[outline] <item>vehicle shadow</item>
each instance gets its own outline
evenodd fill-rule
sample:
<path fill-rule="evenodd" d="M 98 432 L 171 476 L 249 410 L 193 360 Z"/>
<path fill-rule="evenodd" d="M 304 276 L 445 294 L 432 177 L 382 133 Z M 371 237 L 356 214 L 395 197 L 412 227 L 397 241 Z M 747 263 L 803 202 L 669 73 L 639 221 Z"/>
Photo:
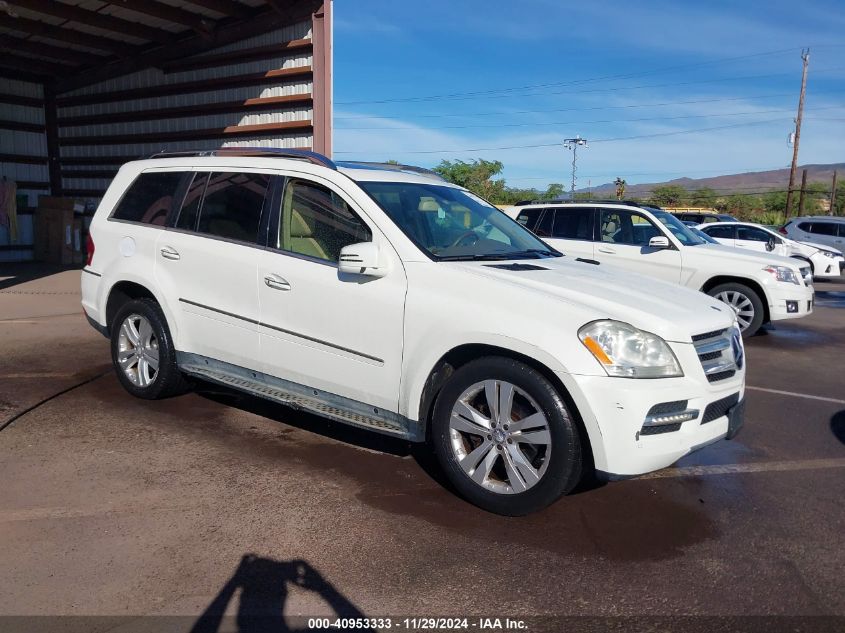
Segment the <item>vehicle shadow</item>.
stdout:
<path fill-rule="evenodd" d="M 831 416 L 830 427 L 833 434 L 842 444 L 845 444 L 845 409 Z"/>
<path fill-rule="evenodd" d="M 80 269 L 82 266 L 64 266 L 52 264 L 26 262 L 21 263 L 14 262 L 0 264 L 0 290 L 5 290 L 15 286 L 47 277 L 66 270 Z"/>
<path fill-rule="evenodd" d="M 233 630 L 226 611 L 239 592 L 238 608 L 234 619 L 237 633 L 283 633 L 299 631 L 317 631 L 330 629 L 309 627 L 307 620 L 290 623 L 283 613 L 292 587 L 317 594 L 335 612 L 327 619 L 342 618 L 365 618 L 364 614 L 308 563 L 301 560 L 279 561 L 247 554 L 242 559 L 235 572 L 192 626 L 191 633 L 215 633 Z M 373 631 L 369 627 L 356 630 Z"/>

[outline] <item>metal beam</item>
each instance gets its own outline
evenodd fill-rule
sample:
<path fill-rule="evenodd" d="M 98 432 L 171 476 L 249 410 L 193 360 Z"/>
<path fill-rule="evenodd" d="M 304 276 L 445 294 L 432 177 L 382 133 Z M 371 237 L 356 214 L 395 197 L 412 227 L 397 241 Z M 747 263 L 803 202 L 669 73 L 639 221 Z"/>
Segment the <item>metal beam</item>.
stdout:
<path fill-rule="evenodd" d="M 58 76 L 63 74 L 67 74 L 71 71 L 70 67 L 35 60 L 31 58 L 18 56 L 7 53 L 0 55 L 0 66 L 9 67 L 15 70 L 26 69 L 25 72 L 49 76 Z"/>
<path fill-rule="evenodd" d="M 36 42 L 19 38 L 0 35 L 0 50 L 7 50 L 13 52 L 22 52 L 40 57 L 51 58 L 50 61 L 66 64 L 70 63 L 82 65 L 101 63 L 105 58 L 67 48 L 54 46 L 40 42 Z"/>
<path fill-rule="evenodd" d="M 0 12 L 0 27 L 6 28 L 31 35 L 47 38 L 60 42 L 82 45 L 91 48 L 116 53 L 120 52 L 125 53 L 128 47 L 126 43 L 108 38 L 88 34 L 69 28 L 64 28 L 21 17 L 13 18 Z"/>
<path fill-rule="evenodd" d="M 312 48 L 312 42 L 309 38 L 299 40 L 293 40 L 276 44 L 236 50 L 225 53 L 177 59 L 158 66 L 166 73 L 172 73 L 204 68 L 215 67 L 247 61 L 265 59 L 289 55 L 295 52 Z"/>
<path fill-rule="evenodd" d="M 150 67 L 157 67 L 171 60 L 180 59 L 201 53 L 210 49 L 224 46 L 237 41 L 265 33 L 290 24 L 290 20 L 268 11 L 255 14 L 250 20 L 228 24 L 221 24 L 212 35 L 210 40 L 197 36 L 191 36 L 173 41 L 170 45 L 155 48 L 145 53 L 139 53 L 118 61 L 82 71 L 76 75 L 59 82 L 57 89 L 59 93 L 63 93 Z M 301 20 L 307 19 L 310 14 L 306 8 L 304 14 L 298 14 Z M 306 5 L 298 3 L 302 6 L 314 5 L 312 1 Z"/>
<path fill-rule="evenodd" d="M 83 24 L 100 28 L 119 34 L 131 36 L 157 42 L 167 42 L 172 35 L 168 32 L 131 21 L 94 11 L 87 10 L 76 6 L 53 0 L 10 0 L 9 5 Z M 132 4 L 136 4 L 136 0 L 132 0 Z"/>
<path fill-rule="evenodd" d="M 49 82 L 44 84 L 44 94 L 45 106 L 44 110 L 45 122 L 45 132 L 47 144 L 48 168 L 51 196 L 62 196 L 62 186 L 59 139 L 59 130 L 57 120 L 57 113 L 56 96 L 53 83 Z"/>
<path fill-rule="evenodd" d="M 228 16 L 243 19 L 249 18 L 251 14 L 250 7 L 233 0 L 190 0 L 191 4 L 197 5 Z"/>
<path fill-rule="evenodd" d="M 200 14 L 194 13 L 152 0 L 108 0 L 108 4 L 170 22 L 183 25 L 201 34 L 210 35 L 215 25 L 215 21 Z"/>

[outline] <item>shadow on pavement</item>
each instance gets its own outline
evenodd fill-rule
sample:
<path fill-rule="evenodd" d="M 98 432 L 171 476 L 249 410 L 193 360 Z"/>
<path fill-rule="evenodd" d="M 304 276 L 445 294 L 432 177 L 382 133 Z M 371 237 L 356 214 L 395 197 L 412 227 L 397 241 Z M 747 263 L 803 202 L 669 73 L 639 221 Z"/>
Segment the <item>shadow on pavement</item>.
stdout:
<path fill-rule="evenodd" d="M 834 435 L 841 443 L 845 444 L 845 410 L 842 410 L 832 416 L 830 424 L 831 431 Z"/>
<path fill-rule="evenodd" d="M 4 290 L 18 285 L 33 281 L 59 273 L 67 270 L 78 269 L 82 267 L 78 266 L 64 266 L 52 264 L 27 262 L 23 263 L 4 263 L 0 264 L 0 290 Z"/>
<path fill-rule="evenodd" d="M 303 560 L 279 561 L 247 554 L 242 559 L 236 571 L 196 621 L 191 629 L 191 633 L 216 633 L 222 630 L 232 630 L 229 623 L 224 624 L 224 614 L 239 590 L 239 602 L 235 620 L 238 633 L 283 633 L 287 632 L 325 630 L 320 628 L 308 627 L 308 621 L 304 620 L 293 625 L 284 615 L 285 605 L 292 587 L 316 593 L 335 613 L 327 618 L 365 618 L 362 612 L 344 596 L 316 570 Z M 369 627 L 355 630 L 372 631 Z"/>

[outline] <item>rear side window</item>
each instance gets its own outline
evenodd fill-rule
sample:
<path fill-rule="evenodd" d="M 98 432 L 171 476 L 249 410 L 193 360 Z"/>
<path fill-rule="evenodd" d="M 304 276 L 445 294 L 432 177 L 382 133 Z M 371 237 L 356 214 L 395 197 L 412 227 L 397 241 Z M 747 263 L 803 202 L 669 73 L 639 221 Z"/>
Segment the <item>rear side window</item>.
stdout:
<path fill-rule="evenodd" d="M 720 226 L 718 224 L 705 228 L 704 232 L 710 236 L 717 239 L 734 239 L 734 233 L 735 227 L 731 226 Z"/>
<path fill-rule="evenodd" d="M 184 172 L 148 172 L 138 176 L 123 196 L 112 214 L 112 219 L 148 224 L 159 226 L 164 226 L 168 216 L 173 208 L 177 190 L 181 181 L 184 176 Z"/>
<path fill-rule="evenodd" d="M 188 230 L 195 230 L 203 195 L 209 174 L 207 173 L 196 173 L 188 188 L 176 223 L 176 228 Z"/>
<path fill-rule="evenodd" d="M 209 175 L 201 207 L 197 230 L 200 233 L 233 240 L 254 243 L 258 242 L 262 212 L 271 176 L 266 174 L 252 173 L 214 172 Z"/>
<path fill-rule="evenodd" d="M 553 225 L 554 217 L 555 214 L 553 210 L 547 209 L 543 215 L 539 223 L 534 230 L 535 234 L 541 237 L 551 237 Z"/>
<path fill-rule="evenodd" d="M 571 209 L 558 209 L 554 211 L 555 218 L 551 236 L 555 238 L 592 241 L 593 237 L 593 210 L 590 208 L 573 208 Z"/>
<path fill-rule="evenodd" d="M 813 222 L 810 226 L 809 232 L 816 234 L 831 236 L 837 236 L 837 224 L 830 222 Z"/>
<path fill-rule="evenodd" d="M 769 234 L 762 230 L 754 227 L 747 227 L 741 226 L 737 228 L 737 239 L 751 241 L 767 242 L 772 238 Z"/>
<path fill-rule="evenodd" d="M 517 221 L 528 229 L 534 231 L 543 209 L 529 209 L 521 211 L 518 215 Z"/>

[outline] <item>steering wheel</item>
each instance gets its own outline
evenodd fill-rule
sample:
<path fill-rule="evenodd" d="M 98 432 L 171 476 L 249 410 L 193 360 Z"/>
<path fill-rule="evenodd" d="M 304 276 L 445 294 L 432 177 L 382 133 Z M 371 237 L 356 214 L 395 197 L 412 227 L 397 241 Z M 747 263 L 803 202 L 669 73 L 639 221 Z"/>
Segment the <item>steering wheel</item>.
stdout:
<path fill-rule="evenodd" d="M 461 235 L 451 244 L 449 248 L 456 247 L 460 245 L 469 246 L 473 245 L 479 241 L 480 237 L 475 231 L 470 230 L 465 232 Z M 472 240 L 466 244 L 462 244 L 463 240 L 467 240 L 472 237 Z"/>

